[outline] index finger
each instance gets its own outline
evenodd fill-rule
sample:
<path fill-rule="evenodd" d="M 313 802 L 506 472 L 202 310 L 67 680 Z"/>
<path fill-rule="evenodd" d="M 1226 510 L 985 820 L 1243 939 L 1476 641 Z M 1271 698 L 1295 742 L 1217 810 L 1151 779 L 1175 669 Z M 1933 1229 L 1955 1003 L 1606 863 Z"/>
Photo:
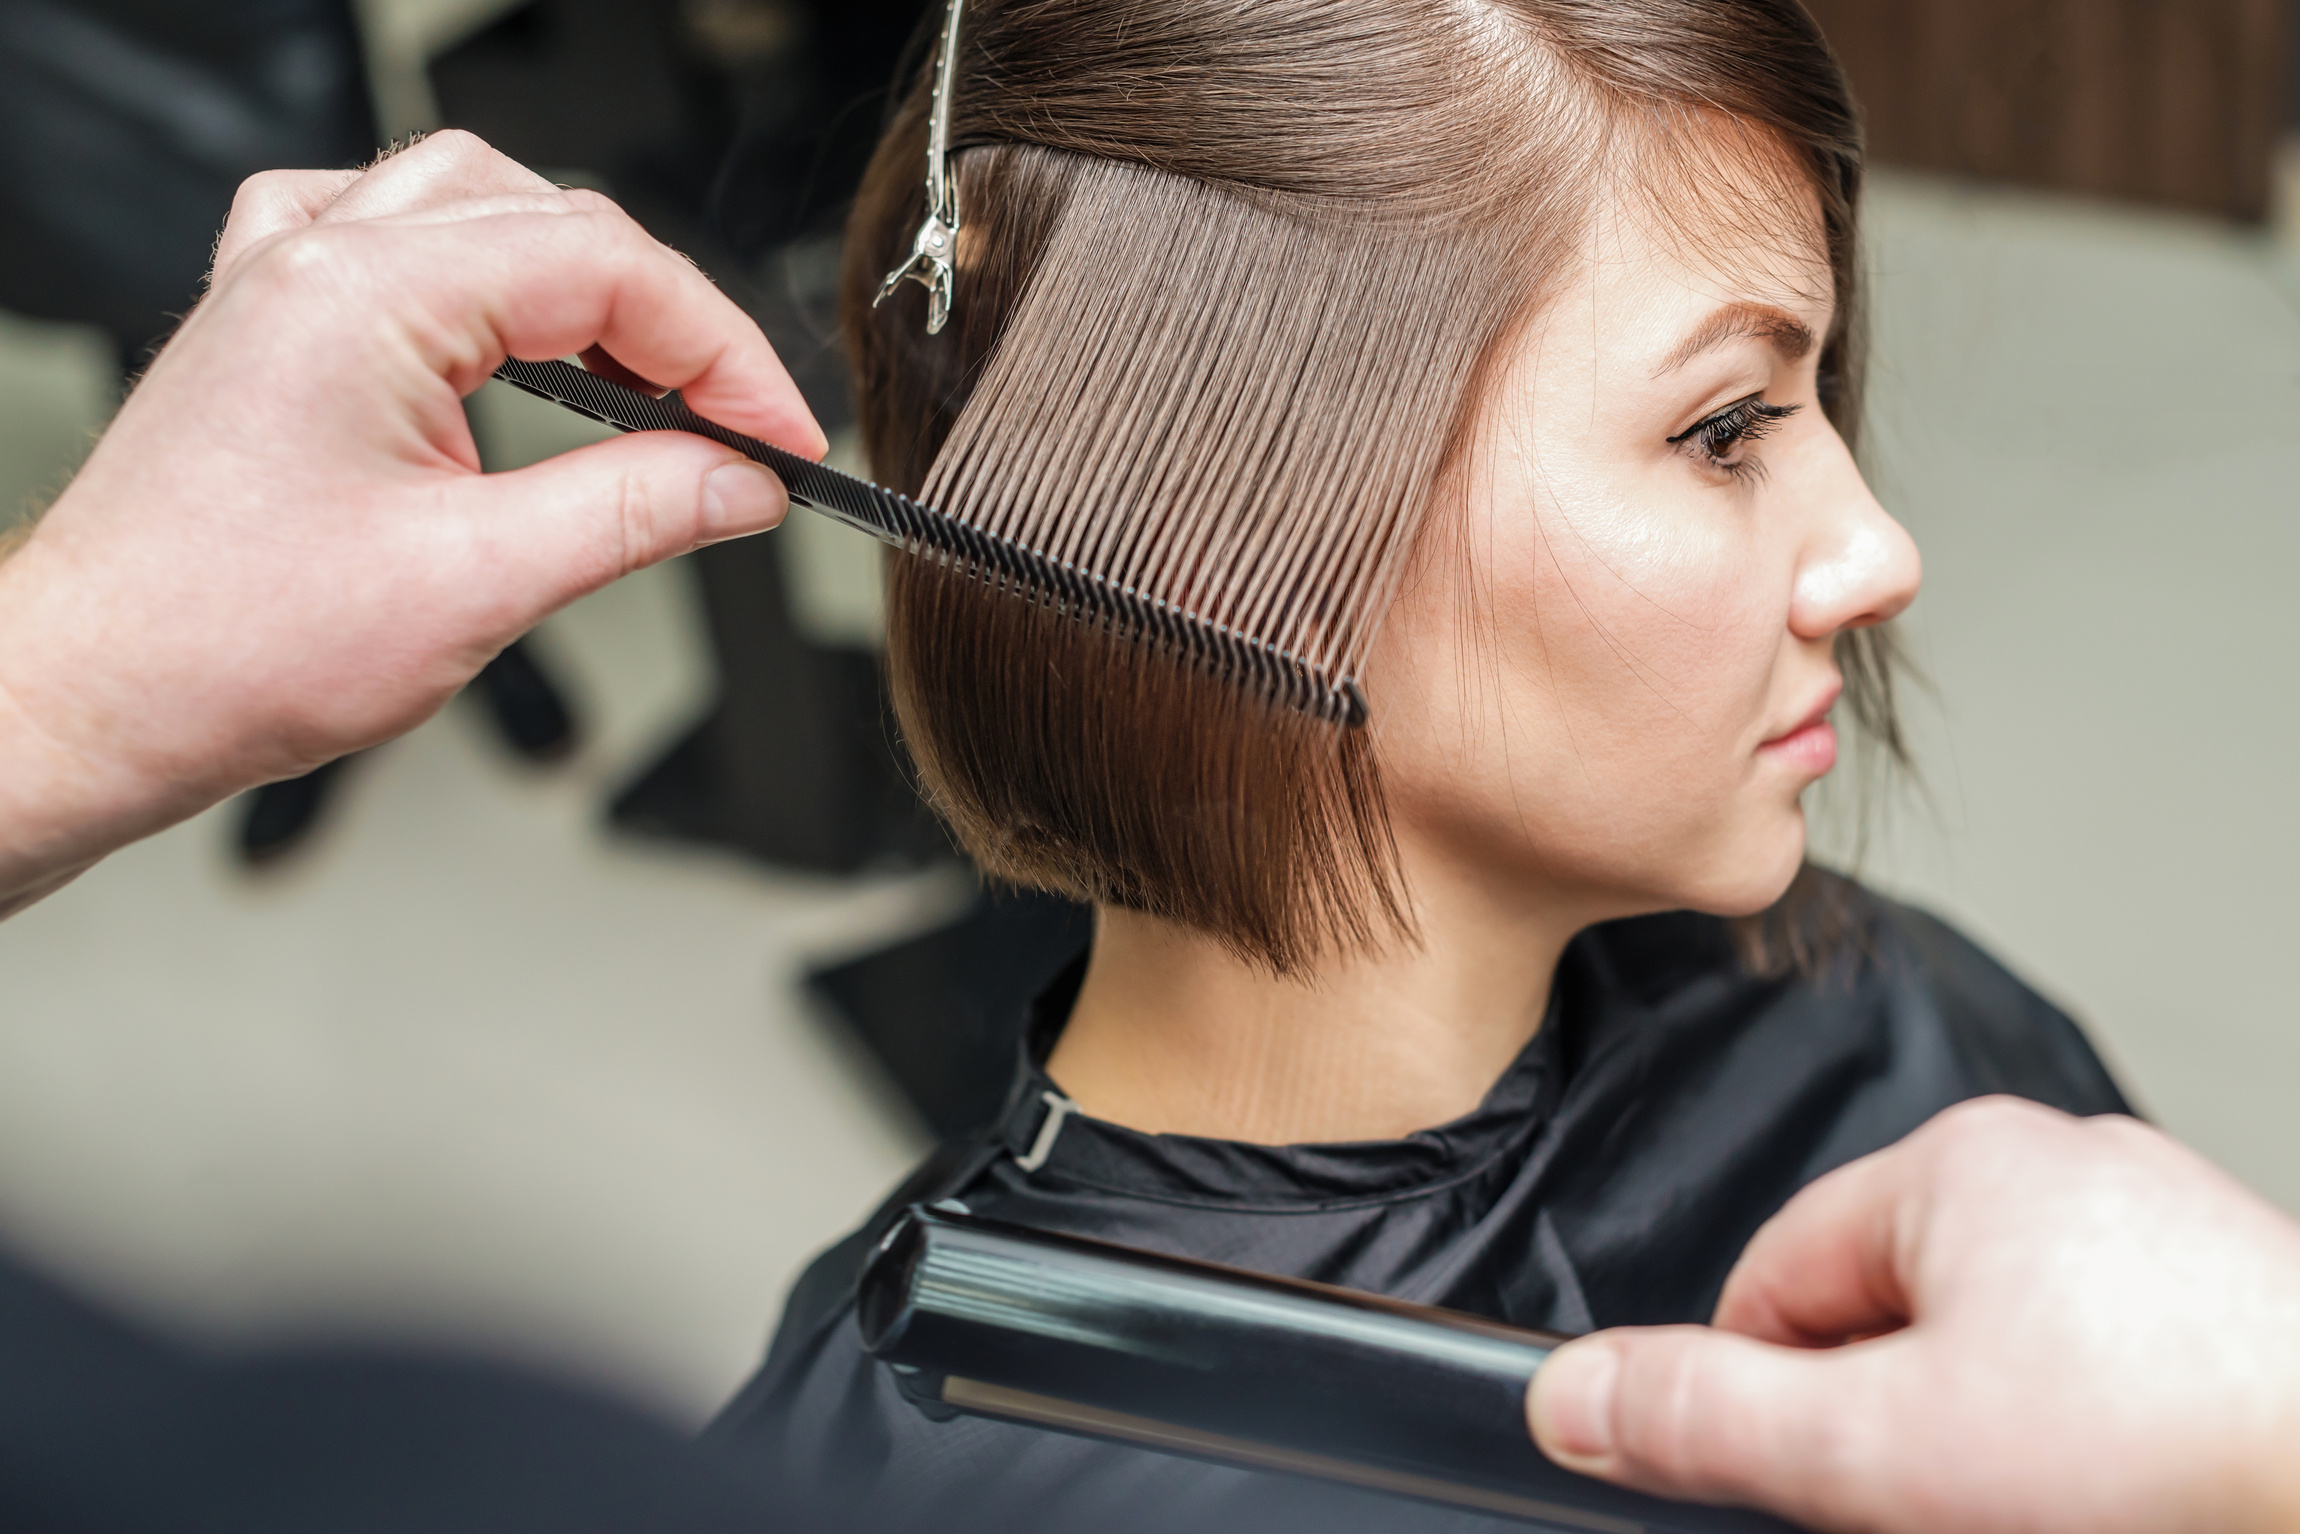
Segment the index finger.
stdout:
<path fill-rule="evenodd" d="M 1911 1163 L 1925 1148 L 1904 1143 L 1841 1167 L 1803 1189 L 1753 1237 L 1729 1275 L 1714 1316 L 1714 1326 L 1785 1346 L 1825 1347 L 1897 1329 L 1912 1320 L 1912 1302 L 1903 1277 L 1902 1233 L 1916 1181 Z"/>
<path fill-rule="evenodd" d="M 361 284 L 378 294 L 376 313 L 396 323 L 437 374 L 469 393 L 505 355 L 531 360 L 563 357 L 598 344 L 639 375 L 683 392 L 690 407 L 727 426 L 816 458 L 827 444 L 802 397 L 757 325 L 688 260 L 651 238 L 622 209 L 594 193 L 557 191 L 468 200 L 395 217 L 316 227 L 297 238 L 341 247 L 363 265 Z"/>

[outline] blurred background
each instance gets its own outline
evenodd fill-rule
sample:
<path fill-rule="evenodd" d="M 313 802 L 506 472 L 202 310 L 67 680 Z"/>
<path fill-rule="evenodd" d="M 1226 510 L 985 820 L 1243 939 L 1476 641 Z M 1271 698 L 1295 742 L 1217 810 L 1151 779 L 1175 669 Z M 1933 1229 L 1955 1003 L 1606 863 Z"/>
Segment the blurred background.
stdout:
<path fill-rule="evenodd" d="M 171 1323 L 224 1339 L 321 1329 L 470 1343 L 606 1381 L 697 1422 L 752 1368 L 797 1267 L 855 1220 L 932 1141 L 996 1106 L 1019 1002 L 1084 933 L 1080 914 L 1049 900 L 988 900 L 904 787 L 876 675 L 876 547 L 801 514 L 783 530 L 644 573 L 549 621 L 436 722 L 331 771 L 246 798 L 127 852 L 0 929 L 0 1232 L 27 1257 Z M 1869 211 L 1876 359 L 1868 456 L 1877 487 L 1924 547 L 1928 584 L 1906 627 L 1929 684 L 1910 697 L 1922 775 L 1865 838 L 1844 804 L 1823 806 L 1824 848 L 1883 886 L 1950 916 L 2084 1021 L 2145 1110 L 2300 1213 L 2300 1004 L 2291 981 L 2300 707 L 2300 121 L 2292 90 L 2300 33 L 2291 0 L 1810 0 L 1864 94 L 1879 167 Z M 832 318 L 840 219 L 921 11 L 903 0 L 0 0 L 0 526 L 51 499 L 197 288 L 234 185 L 266 166 L 355 164 L 408 131 L 465 125 L 557 181 L 600 187 L 697 260 L 768 330 L 848 459 L 854 452 Z M 512 468 L 588 439 L 587 423 L 492 384 L 470 406 L 489 467 Z"/>

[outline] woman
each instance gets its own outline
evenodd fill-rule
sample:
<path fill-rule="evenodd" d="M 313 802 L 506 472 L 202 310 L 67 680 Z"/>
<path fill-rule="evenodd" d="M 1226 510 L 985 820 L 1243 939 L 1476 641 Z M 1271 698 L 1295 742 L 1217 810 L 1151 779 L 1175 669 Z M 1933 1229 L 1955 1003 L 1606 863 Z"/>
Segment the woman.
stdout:
<path fill-rule="evenodd" d="M 1010 1109 L 987 1133 L 940 1153 L 889 1205 L 954 1196 L 980 1213 L 1557 1328 L 1704 1319 L 1745 1239 L 1802 1184 L 1970 1095 L 2010 1090 L 2083 1113 L 2125 1106 L 2074 1026 L 1951 931 L 1806 866 L 1802 795 L 1836 763 L 1835 707 L 1894 743 L 1883 626 L 1917 593 L 1916 550 L 1863 484 L 1846 439 L 1859 417 L 1858 132 L 1841 73 L 1795 0 L 1150 0 L 977 0 L 961 34 L 948 110 L 962 223 L 949 331 L 922 325 L 925 302 L 870 303 L 918 229 L 931 88 L 923 74 L 881 148 L 850 227 L 848 336 L 878 474 L 985 524 L 1000 523 L 1204 611 L 1289 612 L 1281 646 L 1360 683 L 1369 721 L 1339 732 L 1210 673 L 912 560 L 891 572 L 890 653 L 906 738 L 930 791 L 987 870 L 1097 903 L 1094 948 L 1039 1001 Z M 832 1527 L 1469 1529 L 1475 1516 L 978 1420 L 935 1420 L 858 1349 L 850 1286 L 886 1211 L 801 1281 L 767 1364 L 715 1432 Z"/>

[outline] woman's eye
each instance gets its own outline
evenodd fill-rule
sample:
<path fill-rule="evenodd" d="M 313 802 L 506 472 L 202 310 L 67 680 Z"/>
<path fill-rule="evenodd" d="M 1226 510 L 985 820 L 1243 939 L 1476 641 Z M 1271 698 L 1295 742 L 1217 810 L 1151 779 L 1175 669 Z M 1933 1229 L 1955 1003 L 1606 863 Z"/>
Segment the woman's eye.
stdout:
<path fill-rule="evenodd" d="M 1759 396 L 1750 396 L 1718 411 L 1677 436 L 1667 439 L 1670 445 L 1691 447 L 1708 465 L 1737 474 L 1753 472 L 1757 466 L 1747 450 L 1803 407 L 1796 405 L 1772 405 Z"/>

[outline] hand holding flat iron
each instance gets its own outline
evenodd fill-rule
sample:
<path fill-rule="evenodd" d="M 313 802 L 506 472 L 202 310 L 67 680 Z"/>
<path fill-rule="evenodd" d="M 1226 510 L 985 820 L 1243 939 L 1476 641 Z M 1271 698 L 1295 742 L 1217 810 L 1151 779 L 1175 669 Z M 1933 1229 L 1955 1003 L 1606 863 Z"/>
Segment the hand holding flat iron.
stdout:
<path fill-rule="evenodd" d="M 1950 1109 L 1901 1144 L 1822 1177 L 1757 1234 L 1727 1283 L 1712 1328 L 1680 1327 L 1608 1331 L 1563 1348 L 1537 1376 L 1528 1410 L 1544 1450 L 1572 1467 L 1666 1495 L 1758 1504 L 1820 1530 L 2161 1534 L 2300 1530 L 2300 1227 L 2170 1137 L 2127 1118 L 2077 1119 L 2031 1104 L 2002 1098 Z"/>
<path fill-rule="evenodd" d="M 787 502 L 778 480 L 725 447 L 677 432 L 620 437 L 511 474 L 483 475 L 459 402 L 506 356 L 552 358 L 598 345 L 721 424 L 816 458 L 823 436 L 760 331 L 698 271 L 598 194 L 558 189 L 466 134 L 442 133 L 363 172 L 275 171 L 243 186 L 218 246 L 209 292 L 154 364 L 71 486 L 0 571 L 0 914 L 54 887 L 105 853 L 257 783 L 288 776 L 405 731 L 443 705 L 497 651 L 554 609 L 645 564 L 778 523 Z"/>

